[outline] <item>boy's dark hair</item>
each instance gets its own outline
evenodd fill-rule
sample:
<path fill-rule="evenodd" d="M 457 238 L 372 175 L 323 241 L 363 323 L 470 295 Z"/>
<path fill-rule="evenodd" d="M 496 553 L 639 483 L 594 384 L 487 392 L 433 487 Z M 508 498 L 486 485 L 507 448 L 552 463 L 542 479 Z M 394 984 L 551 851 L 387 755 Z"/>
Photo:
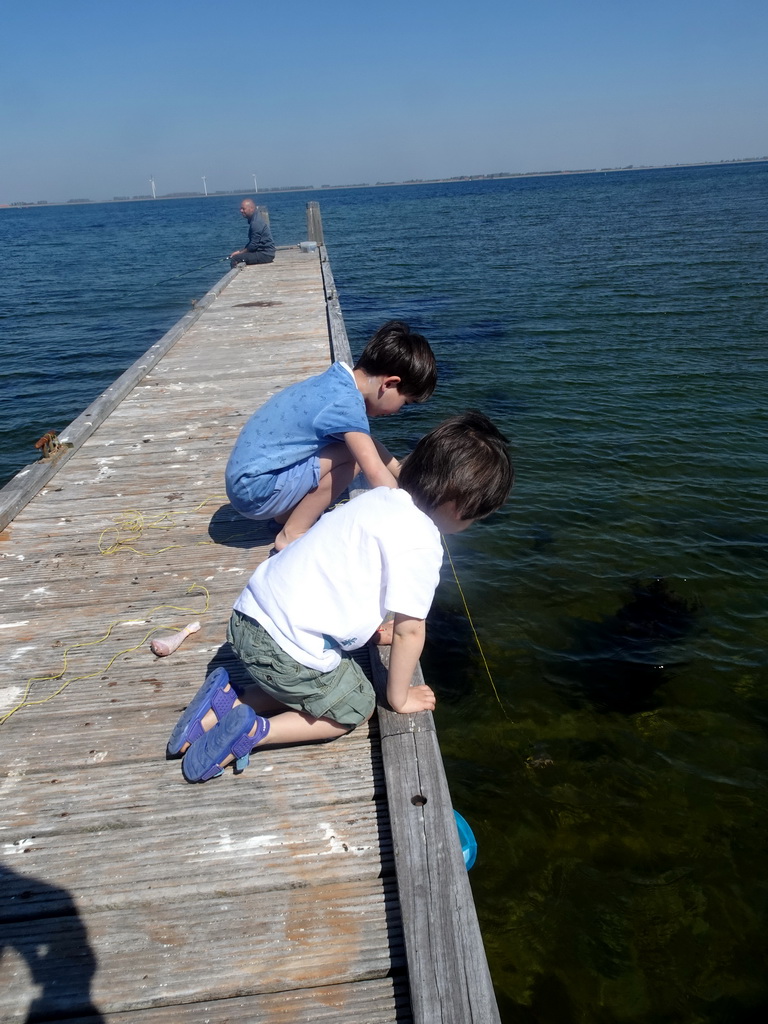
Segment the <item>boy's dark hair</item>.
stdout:
<path fill-rule="evenodd" d="M 485 415 L 476 411 L 469 411 L 450 418 L 424 436 L 413 451 L 402 461 L 398 484 L 409 493 L 418 507 L 429 513 L 448 501 L 454 501 L 460 519 L 476 519 L 485 517 L 500 508 L 507 499 L 514 479 L 514 472 L 507 446 L 508 441 Z"/>
<path fill-rule="evenodd" d="M 408 324 L 395 319 L 384 324 L 369 341 L 353 369 L 360 369 L 370 376 L 399 376 L 401 381 L 397 388 L 398 392 L 405 395 L 416 403 L 424 402 L 433 394 L 437 381 L 437 374 L 435 357 L 426 339 L 420 334 L 412 332 Z"/>

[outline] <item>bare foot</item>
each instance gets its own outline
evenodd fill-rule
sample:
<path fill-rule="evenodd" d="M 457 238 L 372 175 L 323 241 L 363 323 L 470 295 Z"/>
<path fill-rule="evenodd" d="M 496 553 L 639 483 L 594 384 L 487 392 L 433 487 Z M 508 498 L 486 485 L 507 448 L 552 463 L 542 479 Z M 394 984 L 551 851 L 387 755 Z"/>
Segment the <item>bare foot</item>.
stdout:
<path fill-rule="evenodd" d="M 393 640 L 394 621 L 390 619 L 385 621 L 372 636 L 371 641 L 377 645 L 391 645 Z"/>

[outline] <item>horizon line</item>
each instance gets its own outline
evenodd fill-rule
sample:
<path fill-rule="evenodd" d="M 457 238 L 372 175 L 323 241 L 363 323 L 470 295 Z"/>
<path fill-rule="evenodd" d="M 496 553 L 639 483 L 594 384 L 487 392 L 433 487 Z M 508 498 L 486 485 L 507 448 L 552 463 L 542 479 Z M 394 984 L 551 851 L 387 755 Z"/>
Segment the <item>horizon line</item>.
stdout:
<path fill-rule="evenodd" d="M 147 194 L 128 196 L 115 196 L 110 199 L 96 199 L 82 198 L 57 201 L 42 200 L 32 201 L 16 201 L 0 205 L 0 209 L 35 208 L 45 206 L 76 205 L 90 205 L 119 202 L 153 202 L 170 199 L 211 198 L 226 196 L 273 194 L 304 191 L 319 192 L 340 189 L 376 188 L 426 184 L 442 184 L 469 181 L 498 180 L 502 179 L 609 173 L 623 173 L 632 171 L 682 168 L 768 162 L 768 156 L 685 162 L 672 164 L 630 165 L 612 167 L 521 172 L 502 172 L 422 179 L 418 178 L 396 181 L 383 181 L 372 183 L 360 183 L 261 187 L 257 193 L 250 189 L 237 189 L 200 192 L 173 192 L 155 196 Z"/>

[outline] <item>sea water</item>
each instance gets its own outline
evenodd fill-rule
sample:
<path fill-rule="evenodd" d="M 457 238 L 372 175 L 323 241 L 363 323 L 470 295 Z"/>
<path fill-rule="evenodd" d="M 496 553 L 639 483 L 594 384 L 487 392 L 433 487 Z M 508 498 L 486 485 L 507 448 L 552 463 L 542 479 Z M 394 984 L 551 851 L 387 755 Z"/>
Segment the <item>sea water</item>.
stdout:
<path fill-rule="evenodd" d="M 327 244 L 354 354 L 384 319 L 401 317 L 428 336 L 439 361 L 440 383 L 434 398 L 374 427 L 391 449 L 404 454 L 429 426 L 466 407 L 484 410 L 511 440 L 518 477 L 505 510 L 449 541 L 451 553 L 430 619 L 423 670 L 439 697 L 436 719 L 455 806 L 473 827 L 480 848 L 471 879 L 504 1023 L 745 1022 L 768 1004 L 764 957 L 768 896 L 764 865 L 768 836 L 768 543 L 767 488 L 768 164 L 749 164 L 264 195 L 278 245 L 304 240 L 306 200 L 320 200 Z M 228 269 L 223 257 L 246 237 L 235 196 L 205 199 L 0 210 L 0 287 L 2 480 L 35 457 L 34 441 L 49 429 L 61 429 L 168 328 Z"/>

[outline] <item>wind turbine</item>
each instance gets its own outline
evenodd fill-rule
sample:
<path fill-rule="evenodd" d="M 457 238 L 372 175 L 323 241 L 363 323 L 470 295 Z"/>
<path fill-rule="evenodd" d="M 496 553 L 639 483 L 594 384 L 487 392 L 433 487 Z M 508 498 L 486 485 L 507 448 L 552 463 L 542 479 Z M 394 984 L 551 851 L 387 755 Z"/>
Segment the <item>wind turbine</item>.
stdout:
<path fill-rule="evenodd" d="M 202 179 L 204 186 L 204 191 L 206 198 L 208 194 L 207 191 L 206 176 L 204 175 L 203 174 Z"/>
<path fill-rule="evenodd" d="M 256 174 L 253 174 L 254 186 L 254 192 L 258 193 L 257 181 Z"/>
<path fill-rule="evenodd" d="M 150 182 L 152 191 L 152 195 L 153 199 L 156 199 L 156 194 L 154 177 L 150 175 Z"/>

